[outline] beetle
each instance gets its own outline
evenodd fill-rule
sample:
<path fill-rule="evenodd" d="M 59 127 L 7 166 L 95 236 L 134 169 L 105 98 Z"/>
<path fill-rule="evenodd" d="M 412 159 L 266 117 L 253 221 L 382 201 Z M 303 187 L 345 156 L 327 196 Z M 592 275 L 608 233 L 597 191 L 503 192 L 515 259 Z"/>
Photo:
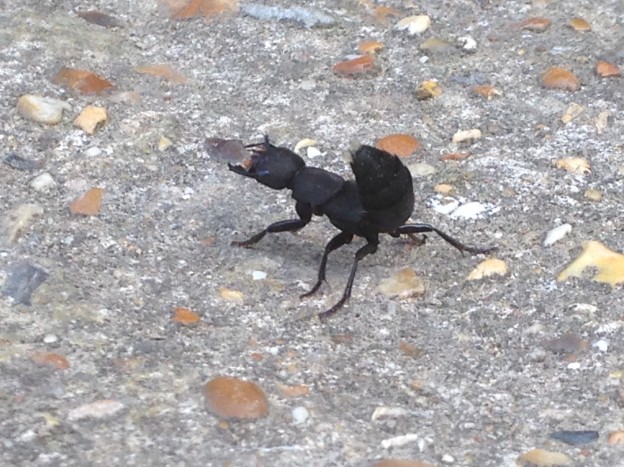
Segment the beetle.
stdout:
<path fill-rule="evenodd" d="M 307 225 L 313 216 L 327 216 L 330 222 L 341 231 L 326 244 L 319 266 L 317 280 L 313 287 L 299 298 L 308 297 L 317 292 L 325 280 L 328 256 L 333 251 L 351 242 L 355 236 L 365 238 L 366 244 L 357 250 L 343 294 L 339 301 L 326 311 L 319 313 L 319 318 L 326 319 L 338 311 L 350 297 L 358 265 L 363 258 L 377 252 L 380 234 L 387 234 L 393 237 L 433 232 L 460 251 L 475 254 L 487 253 L 495 249 L 468 246 L 428 223 L 405 224 L 414 210 L 414 193 L 411 173 L 396 155 L 368 145 L 361 145 L 351 155 L 350 164 L 356 180 L 346 180 L 339 175 L 320 168 L 307 166 L 304 160 L 290 149 L 273 145 L 266 134 L 263 142 L 245 146 L 251 150 L 251 157 L 240 165 L 228 164 L 229 170 L 237 174 L 254 179 L 264 185 L 276 190 L 289 189 L 292 193 L 298 218 L 275 222 L 246 240 L 231 242 L 235 246 L 248 247 L 260 241 L 266 234 L 299 230 Z"/>

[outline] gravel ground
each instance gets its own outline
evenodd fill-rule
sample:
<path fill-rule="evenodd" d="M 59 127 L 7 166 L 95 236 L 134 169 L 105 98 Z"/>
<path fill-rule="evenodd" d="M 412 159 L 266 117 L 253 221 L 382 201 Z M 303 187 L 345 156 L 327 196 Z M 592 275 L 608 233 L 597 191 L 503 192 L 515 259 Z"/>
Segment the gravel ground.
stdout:
<path fill-rule="evenodd" d="M 434 465 L 511 466 L 533 447 L 566 454 L 571 465 L 622 466 L 623 446 L 606 442 L 610 433 L 624 429 L 622 289 L 590 280 L 592 275 L 557 283 L 557 274 L 580 253 L 584 241 L 595 240 L 623 252 L 624 88 L 622 78 L 602 78 L 593 73 L 597 59 L 624 66 L 624 5 L 621 0 L 465 1 L 385 2 L 405 15 L 428 14 L 432 28 L 415 37 L 374 20 L 362 1 L 313 1 L 297 3 L 333 17 L 333 24 L 309 27 L 294 21 L 252 17 L 242 12 L 213 19 L 169 20 L 165 8 L 149 1 L 0 1 L 0 140 L 2 150 L 0 208 L 4 229 L 0 247 L 0 440 L 1 465 L 364 465 L 385 458 L 413 459 Z M 271 235 L 249 250 L 229 246 L 273 222 L 295 215 L 290 193 L 274 191 L 232 173 L 204 148 L 207 136 L 256 142 L 267 132 L 275 143 L 293 148 L 301 138 L 314 138 L 322 155 L 307 162 L 350 177 L 343 155 L 353 141 L 370 144 L 390 133 L 415 135 L 424 145 L 406 164 L 427 163 L 436 173 L 414 178 L 417 204 L 412 220 L 431 223 L 472 245 L 499 245 L 495 256 L 508 264 L 509 274 L 468 282 L 465 277 L 486 257 L 462 255 L 433 235 L 420 247 L 386 236 L 377 254 L 361 262 L 350 304 L 326 323 L 302 317 L 327 309 L 341 294 L 358 240 L 329 257 L 328 282 L 317 296 L 302 301 L 297 298 L 313 284 L 324 244 L 337 231 L 320 217 L 299 233 Z M 269 414 L 251 421 L 222 420 L 204 408 L 203 384 L 219 374 L 242 378 L 260 385 L 269 399 Z M 57 98 L 69 105 L 59 125 L 43 125 L 20 116 L 15 103 L 25 93 Z M 52 78 L 62 66 L 91 70 L 115 84 L 101 95 L 84 95 L 53 84 Z M 384 42 L 375 70 L 353 78 L 332 74 L 333 65 L 357 53 L 357 45 L 367 39 Z M 425 296 L 399 301 L 376 292 L 379 282 L 408 266 L 427 284 Z M 481 203 L 487 210 L 475 219 L 448 216 L 435 209 L 443 200 L 433 187 L 450 183 L 456 201 Z M 543 88 L 539 76 L 554 65 L 570 69 L 582 83 L 577 92 Z M 86 104 L 106 107 L 109 121 L 91 135 L 71 124 Z M 105 189 L 100 214 L 87 216 L 70 212 L 70 203 L 94 186 Z M 136 72 L 134 67 L 166 63 L 188 78 L 183 84 Z M 568 446 L 550 437 L 557 430 L 596 430 L 598 440 Z M 555 167 L 553 161 L 572 156 L 588 159 L 592 173 L 577 175 Z M 119 27 L 102 27 L 81 19 L 75 11 L 104 11 L 118 20 Z M 542 34 L 511 27 L 530 16 L 548 17 L 553 23 Z M 443 94 L 421 102 L 413 92 L 426 79 L 437 79 Z M 171 320 L 175 307 L 187 307 L 201 317 L 195 326 L 184 326 Z M 543 247 L 545 233 L 564 222 L 573 226 L 570 233 L 550 247 Z M 472 144 L 451 144 L 455 132 L 479 127 L 484 136 Z M 490 101 L 472 93 L 472 86 L 490 83 L 504 94 Z M 30 182 L 41 173 L 49 173 L 56 185 L 37 191 Z M 585 110 L 567 125 L 560 119 L 573 101 Z M 567 25 L 577 15 L 590 22 L 592 30 L 581 34 Z M 430 37 L 449 41 L 429 53 L 419 48 Z M 471 36 L 478 44 L 472 52 L 455 45 L 461 36 Z M 441 154 L 470 151 L 464 161 L 441 161 Z M 597 129 L 596 119 L 608 112 L 607 128 Z M 588 199 L 590 188 L 602 193 L 599 201 Z M 284 10 L 295 2 L 270 2 Z"/>

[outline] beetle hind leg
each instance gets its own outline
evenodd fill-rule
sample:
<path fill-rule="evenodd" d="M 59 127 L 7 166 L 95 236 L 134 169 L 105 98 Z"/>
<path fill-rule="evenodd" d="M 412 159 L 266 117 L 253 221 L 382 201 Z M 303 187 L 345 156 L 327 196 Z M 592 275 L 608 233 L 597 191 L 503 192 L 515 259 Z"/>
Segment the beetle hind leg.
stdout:
<path fill-rule="evenodd" d="M 448 243 L 450 244 L 461 252 L 466 252 L 474 254 L 479 254 L 488 253 L 497 249 L 496 247 L 474 247 L 465 245 L 458 240 L 429 224 L 405 224 L 389 234 L 395 238 L 402 234 L 411 235 L 418 233 L 427 233 L 431 232 L 435 233 Z"/>

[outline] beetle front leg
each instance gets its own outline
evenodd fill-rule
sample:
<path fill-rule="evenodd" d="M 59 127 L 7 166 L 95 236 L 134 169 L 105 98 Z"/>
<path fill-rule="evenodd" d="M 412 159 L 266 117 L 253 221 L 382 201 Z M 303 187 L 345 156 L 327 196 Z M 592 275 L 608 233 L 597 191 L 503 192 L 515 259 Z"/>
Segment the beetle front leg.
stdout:
<path fill-rule="evenodd" d="M 301 295 L 300 298 L 304 298 L 310 296 L 316 292 L 317 292 L 320 287 L 325 280 L 326 276 L 326 266 L 329 254 L 333 251 L 351 242 L 354 235 L 346 232 L 341 232 L 331 239 L 326 246 L 324 252 L 318 272 L 318 280 L 311 290 Z"/>
<path fill-rule="evenodd" d="M 248 247 L 258 242 L 268 233 L 275 233 L 292 231 L 296 231 L 304 227 L 310 222 L 312 215 L 312 207 L 304 203 L 297 202 L 296 207 L 297 214 L 299 215 L 300 219 L 285 220 L 276 222 L 270 225 L 265 229 L 259 232 L 248 239 L 243 241 L 232 241 L 230 245 L 242 247 Z"/>
<path fill-rule="evenodd" d="M 468 252 L 474 254 L 481 254 L 490 252 L 496 250 L 498 247 L 473 247 L 465 245 L 458 240 L 429 224 L 405 224 L 389 234 L 394 237 L 404 234 L 426 233 L 431 232 L 435 233 L 443 239 L 461 252 Z"/>

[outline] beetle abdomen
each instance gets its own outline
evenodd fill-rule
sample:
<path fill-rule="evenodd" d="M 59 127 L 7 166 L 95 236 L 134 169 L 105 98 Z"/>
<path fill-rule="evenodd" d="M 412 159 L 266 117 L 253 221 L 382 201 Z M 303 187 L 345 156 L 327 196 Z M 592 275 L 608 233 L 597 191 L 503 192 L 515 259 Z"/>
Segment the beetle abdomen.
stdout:
<path fill-rule="evenodd" d="M 380 232 L 388 232 L 392 231 L 405 222 L 412 213 L 414 205 L 414 194 L 411 174 L 398 157 L 387 152 L 370 146 L 363 145 L 359 147 L 353 155 L 351 166 L 355 176 L 362 205 L 367 213 L 367 220 Z"/>

